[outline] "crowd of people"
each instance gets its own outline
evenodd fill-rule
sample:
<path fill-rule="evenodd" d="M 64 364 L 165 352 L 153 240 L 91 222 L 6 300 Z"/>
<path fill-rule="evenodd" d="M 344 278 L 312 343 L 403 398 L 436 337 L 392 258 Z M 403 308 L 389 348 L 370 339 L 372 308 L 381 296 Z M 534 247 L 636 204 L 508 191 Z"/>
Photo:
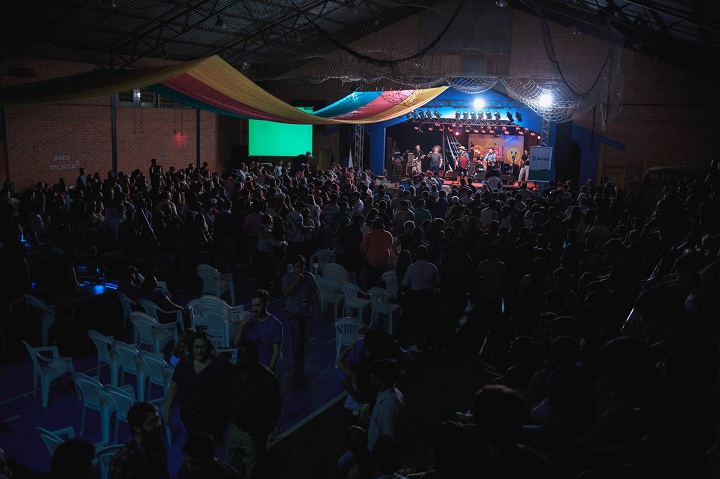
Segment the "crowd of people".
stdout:
<path fill-rule="evenodd" d="M 543 184 L 533 191 L 524 182 L 518 189 L 441 185 L 431 177 L 416 176 L 410 185 L 396 188 L 367 173 L 337 166 L 325 171 L 305 163 L 272 169 L 252 162 L 221 176 L 207 167 L 165 170 L 153 160 L 147 176 L 141 171 L 88 175 L 82 169 L 73 186 L 63 181 L 18 193 L 5 183 L 1 215 L 7 226 L 2 228 L 8 286 L 25 293 L 44 280 L 48 289 L 59 293 L 78 286 L 74 268 L 80 261 L 97 262 L 101 252 L 120 251 L 129 256 L 139 255 L 150 245 L 156 253 L 153 273 L 190 297 L 198 292 L 194 268 L 202 263 L 253 275 L 258 283 L 256 318 L 268 326 L 242 324 L 243 329 L 261 328 L 272 345 L 278 343 L 263 303 L 272 292 L 286 296 L 293 329 L 293 353 L 300 369 L 309 318 L 316 314 L 314 276 L 306 270 L 313 252 L 325 248 L 334 250 L 336 261 L 352 273 L 363 290 L 383 285 L 382 274 L 395 270 L 402 313 L 392 337 L 368 330 L 369 338 L 343 352 L 339 360 L 350 396 L 357 400 L 361 412 L 348 437 L 348 452 L 340 463 L 344 477 L 377 477 L 396 466 L 411 438 L 405 434 L 402 372 L 414 367 L 413 356 L 472 366 L 474 373 L 489 378 L 472 403 L 438 427 L 434 466 L 439 477 L 545 477 L 574 478 L 687 476 L 716 478 L 720 471 L 720 357 L 720 325 L 717 320 L 720 292 L 720 173 L 715 162 L 704 180 L 688 178 L 666 187 L 655 205 L 647 205 L 641 195 L 603 182 Z M 234 368 L 235 378 L 220 396 L 228 400 L 216 410 L 237 427 L 227 437 L 240 449 L 253 442 L 235 406 L 257 407 L 257 397 L 249 398 L 244 385 L 252 375 Z M 270 387 L 278 354 L 274 345 L 261 354 L 241 331 L 236 337 L 239 364 L 262 364 L 252 391 Z M 51 241 L 55 257 L 53 278 L 32 278 L 22 238 L 35 245 Z M 183 419 L 189 432 L 211 435 L 193 439 L 191 454 L 207 456 L 214 431 L 197 427 L 219 420 L 198 410 Z M 134 440 L 158 433 L 157 413 L 143 405 L 132 428 Z M 194 336 L 187 342 L 191 360 L 183 368 L 205 369 L 209 338 Z M 176 393 L 187 379 L 179 366 L 171 392 Z M 271 433 L 269 422 L 261 423 L 263 437 Z"/>

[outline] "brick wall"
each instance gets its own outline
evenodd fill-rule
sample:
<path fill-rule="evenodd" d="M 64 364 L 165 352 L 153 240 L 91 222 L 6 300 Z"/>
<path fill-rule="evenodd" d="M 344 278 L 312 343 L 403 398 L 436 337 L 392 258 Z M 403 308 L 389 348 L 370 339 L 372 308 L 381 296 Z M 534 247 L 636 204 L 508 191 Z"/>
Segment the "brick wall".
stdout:
<path fill-rule="evenodd" d="M 67 104 L 5 108 L 9 173 L 18 190 L 33 186 L 38 180 L 53 184 L 62 176 L 68 184 L 73 184 L 79 167 L 84 167 L 88 173 L 99 172 L 103 178 L 112 167 L 110 97 L 101 97 Z M 140 108 L 118 106 L 116 120 L 118 151 L 118 171 L 130 172 L 138 168 L 147 173 L 151 158 L 157 158 L 166 168 L 170 166 L 183 167 L 196 162 L 196 109 Z M 21 68 L 32 76 L 23 78 L 9 74 L 0 74 L 0 86 L 7 86 L 79 73 L 96 68 L 91 65 L 43 60 L 11 58 L 1 64 L 16 69 Z M 207 161 L 212 170 L 217 170 L 222 157 L 218 155 L 217 114 L 201 111 L 200 120 L 200 162 Z"/>

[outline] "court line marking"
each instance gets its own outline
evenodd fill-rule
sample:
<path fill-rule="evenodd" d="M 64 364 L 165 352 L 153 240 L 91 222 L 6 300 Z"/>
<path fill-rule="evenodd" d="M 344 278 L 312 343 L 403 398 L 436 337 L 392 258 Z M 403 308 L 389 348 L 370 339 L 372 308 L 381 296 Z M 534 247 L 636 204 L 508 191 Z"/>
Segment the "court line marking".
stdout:
<path fill-rule="evenodd" d="M 313 412 L 299 421 L 289 428 L 276 436 L 274 440 L 268 445 L 268 449 L 289 436 L 296 431 L 321 414 L 346 396 L 348 392 L 344 391 Z"/>

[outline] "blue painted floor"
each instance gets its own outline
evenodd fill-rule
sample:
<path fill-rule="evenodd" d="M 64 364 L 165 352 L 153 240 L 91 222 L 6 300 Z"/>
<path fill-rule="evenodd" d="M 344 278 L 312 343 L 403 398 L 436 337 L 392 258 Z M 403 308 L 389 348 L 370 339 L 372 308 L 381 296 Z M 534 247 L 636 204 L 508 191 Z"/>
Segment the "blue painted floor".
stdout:
<path fill-rule="evenodd" d="M 0 444 L 5 450 L 8 457 L 37 472 L 49 472 L 49 455 L 35 428 L 39 426 L 52 430 L 72 426 L 79 436 L 82 406 L 71 380 L 59 379 L 52 384 L 48 408 L 42 408 L 40 394 L 34 399 L 32 393 L 32 364 L 29 357 L 21 354 L 0 363 Z M 278 375 L 283 401 L 283 411 L 278 425 L 276 442 L 278 446 L 300 426 L 332 404 L 338 402 L 343 391 L 340 381 L 343 375 L 334 367 L 335 351 L 335 335 L 331 319 L 324 315 L 313 322 L 313 339 L 307 343 L 305 374 L 299 379 L 293 375 L 290 329 L 284 309 L 284 298 L 274 293 L 268 310 L 283 322 L 284 330 L 283 358 L 278 368 Z M 168 447 L 170 477 L 175 476 L 183 459 L 181 449 L 186 436 L 176 410 L 171 424 L 173 442 Z M 88 409 L 84 438 L 94 443 L 100 442 L 99 414 Z M 236 283 L 236 297 L 239 304 L 244 304 L 249 310 L 249 297 L 254 281 L 250 279 L 239 279 Z M 74 360 L 75 371 L 96 376 L 96 356 Z M 130 437 L 127 425 L 120 423 L 118 443 L 126 442 Z M 107 366 L 100 371 L 100 382 L 109 382 L 109 370 Z M 128 375 L 125 384 L 136 386 L 134 376 Z M 156 386 L 153 391 L 154 399 L 162 393 Z M 342 441 L 342 428 L 336 442 Z M 114 416 L 111 437 L 114 433 Z"/>

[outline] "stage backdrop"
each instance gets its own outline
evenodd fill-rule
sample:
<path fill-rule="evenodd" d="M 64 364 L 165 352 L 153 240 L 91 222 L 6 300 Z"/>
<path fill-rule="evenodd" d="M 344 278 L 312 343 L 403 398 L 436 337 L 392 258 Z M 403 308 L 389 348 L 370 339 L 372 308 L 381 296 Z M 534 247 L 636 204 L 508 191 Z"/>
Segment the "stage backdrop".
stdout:
<path fill-rule="evenodd" d="M 553 147 L 548 147 L 534 146 L 530 148 L 530 162 L 529 181 L 546 182 L 550 181 L 550 175 L 552 167 L 553 155 Z"/>
<path fill-rule="evenodd" d="M 519 161 L 523 151 L 524 145 L 524 135 L 503 135 L 499 137 L 495 137 L 491 134 L 469 134 L 468 139 L 469 143 L 468 150 L 471 150 L 471 144 L 475 152 L 474 157 L 482 159 L 486 155 L 488 148 L 493 147 L 499 161 L 502 161 L 509 164 Z"/>

